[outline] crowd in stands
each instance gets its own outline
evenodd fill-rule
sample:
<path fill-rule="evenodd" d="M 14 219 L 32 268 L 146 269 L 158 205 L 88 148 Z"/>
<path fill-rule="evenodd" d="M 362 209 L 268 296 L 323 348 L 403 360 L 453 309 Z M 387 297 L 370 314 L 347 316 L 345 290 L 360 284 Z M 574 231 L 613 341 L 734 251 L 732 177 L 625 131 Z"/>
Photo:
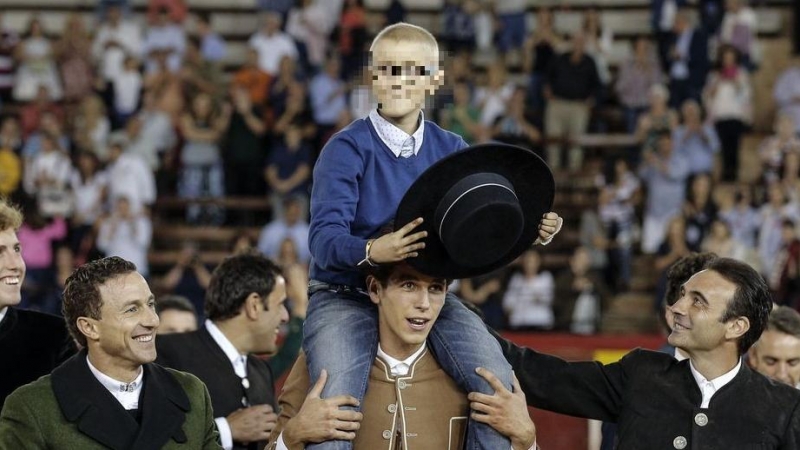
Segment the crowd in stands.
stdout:
<path fill-rule="evenodd" d="M 28 268 L 23 306 L 59 313 L 61 286 L 73 267 L 104 253 L 129 259 L 163 291 L 187 296 L 202 316 L 203 291 L 213 267 L 202 262 L 195 243 L 185 242 L 177 264 L 165 274 L 151 273 L 147 263 L 155 226 L 151 208 L 159 197 L 174 196 L 189 200 L 183 221 L 194 226 L 264 227 L 259 237 L 239 233 L 234 247 L 254 246 L 285 267 L 308 264 L 308 201 L 313 163 L 329 136 L 377 106 L 368 91 L 369 73 L 363 70 L 371 26 L 362 0 L 259 0 L 260 24 L 249 39 L 246 61 L 233 68 L 228 65 L 226 41 L 215 31 L 207 11 L 193 11 L 184 0 L 149 0 L 145 21 L 140 23 L 125 0 L 98 1 L 96 26 L 88 28 L 79 13 L 71 14 L 60 36 L 47 36 L 38 17 L 33 17 L 22 35 L 5 26 L 0 31 L 0 193 L 24 206 L 26 222 L 19 234 Z M 614 294 L 629 290 L 635 271 L 634 254 L 654 254 L 656 271 L 663 275 L 673 262 L 692 251 L 709 251 L 747 261 L 767 278 L 777 303 L 800 308 L 800 113 L 800 57 L 776 80 L 774 94 L 777 105 L 774 132 L 758 147 L 763 176 L 753 185 L 739 182 L 739 153 L 753 118 L 752 76 L 764 57 L 757 36 L 757 13 L 745 0 L 705 1 L 687 8 L 682 0 L 652 1 L 652 35 L 634 39 L 629 59 L 614 67 L 610 62 L 615 37 L 596 7 L 585 7 L 581 29 L 567 33 L 556 26 L 560 8 L 530 8 L 527 0 L 446 0 L 439 33 L 447 79 L 424 115 L 475 144 L 494 140 L 527 146 L 545 157 L 558 176 L 587 173 L 594 177 L 598 199 L 580 216 L 580 244 L 560 274 L 543 270 L 539 251 L 529 250 L 514 267 L 457 284 L 463 298 L 478 305 L 494 328 L 598 332 L 600 313 Z M 638 142 L 625 156 L 606 163 L 588 159 L 574 138 L 586 132 L 622 131 L 636 136 Z M 269 221 L 211 203 L 190 203 L 192 198 L 263 197 L 272 203 Z M 403 2 L 393 0 L 382 18 L 382 25 L 404 20 Z M 474 70 L 473 55 L 497 49 L 495 60 L 483 71 Z M 600 113 L 609 107 L 621 110 L 623 119 L 617 125 Z"/>

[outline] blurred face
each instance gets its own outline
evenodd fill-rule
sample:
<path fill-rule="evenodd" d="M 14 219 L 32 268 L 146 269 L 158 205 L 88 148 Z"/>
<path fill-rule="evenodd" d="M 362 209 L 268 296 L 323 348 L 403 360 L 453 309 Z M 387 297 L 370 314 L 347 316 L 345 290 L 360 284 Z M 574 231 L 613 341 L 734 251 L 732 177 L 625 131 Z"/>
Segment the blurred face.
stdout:
<path fill-rule="evenodd" d="M 113 6 L 108 8 L 107 12 L 107 16 L 109 20 L 113 23 L 117 23 L 121 17 L 121 12 L 120 8 L 116 6 Z"/>
<path fill-rule="evenodd" d="M 100 319 L 84 318 L 91 323 L 93 332 L 86 337 L 89 342 L 89 354 L 93 363 L 101 370 L 112 368 L 123 368 L 127 370 L 135 370 L 143 364 L 153 362 L 156 358 L 155 335 L 160 322 L 155 310 L 155 299 L 145 279 L 139 273 L 133 272 L 110 279 L 98 288 L 102 301 Z"/>
<path fill-rule="evenodd" d="M 706 198 L 709 196 L 711 187 L 711 181 L 709 176 L 704 175 L 695 177 L 692 183 L 692 190 L 695 196 L 699 198 Z"/>
<path fill-rule="evenodd" d="M 782 115 L 778 120 L 776 127 L 776 131 L 778 135 L 784 138 L 788 138 L 794 136 L 794 124 L 792 118 L 788 116 Z"/>
<path fill-rule="evenodd" d="M 647 55 L 649 49 L 647 40 L 643 39 L 644 38 L 640 38 L 635 41 L 634 52 L 635 50 L 635 55 L 639 57 L 643 57 Z"/>
<path fill-rule="evenodd" d="M 726 67 L 732 67 L 736 65 L 737 63 L 736 59 L 736 55 L 732 50 L 728 50 L 722 53 L 722 65 Z"/>
<path fill-rule="evenodd" d="M 373 92 L 378 102 L 378 106 L 383 116 L 389 120 L 398 120 L 419 115 L 420 110 L 424 107 L 426 96 L 433 95 L 436 89 L 441 83 L 443 75 L 443 70 L 435 70 L 438 65 L 438 56 L 431 52 L 421 51 L 421 45 L 413 42 L 384 39 L 375 44 L 372 53 L 372 62 Z"/>
<path fill-rule="evenodd" d="M 193 103 L 193 111 L 197 116 L 204 117 L 210 114 L 211 110 L 211 100 L 210 96 L 206 95 L 198 95 L 195 99 Z"/>
<path fill-rule="evenodd" d="M 24 278 L 26 267 L 21 254 L 21 247 L 15 231 L 11 227 L 0 232 L 0 309 L 9 306 L 14 306 L 20 303 L 21 299 L 20 289 Z"/>
<path fill-rule="evenodd" d="M 121 215 L 125 216 L 130 214 L 130 204 L 126 197 L 125 199 L 123 196 L 123 198 L 119 198 L 116 203 L 116 206 L 117 212 L 120 216 Z"/>
<path fill-rule="evenodd" d="M 169 309 L 161 312 L 159 316 L 160 322 L 157 334 L 185 333 L 197 330 L 197 321 L 195 315 L 191 312 L 174 309 Z"/>
<path fill-rule="evenodd" d="M 782 226 L 781 233 L 782 241 L 787 244 L 791 242 L 795 239 L 796 235 L 794 227 L 787 224 Z"/>
<path fill-rule="evenodd" d="M 755 345 L 751 348 L 749 361 L 755 370 L 766 376 L 794 387 L 800 385 L 800 341 L 797 337 L 774 330 L 769 329 L 764 331 Z"/>
<path fill-rule="evenodd" d="M 723 222 L 719 221 L 714 221 L 711 227 L 711 232 L 714 237 L 718 239 L 728 239 L 729 233 L 727 226 Z"/>
<path fill-rule="evenodd" d="M 737 339 L 744 332 L 737 332 L 734 323 L 743 319 L 748 324 L 744 331 L 749 327 L 749 322 L 742 318 L 734 319 L 724 323 L 720 320 L 734 295 L 736 291 L 736 285 L 722 277 L 719 273 L 709 270 L 704 270 L 694 275 L 682 286 L 680 297 L 674 305 L 668 307 L 668 314 L 672 314 L 672 331 L 668 338 L 670 344 L 683 350 L 691 355 L 697 352 L 708 352 L 716 350 L 728 341 Z"/>
<path fill-rule="evenodd" d="M 385 287 L 373 277 L 368 277 L 368 289 L 372 302 L 378 305 L 379 325 L 379 337 L 381 348 L 392 357 L 399 359 L 407 358 L 420 348 L 427 338 L 433 325 L 437 319 L 444 302 L 447 289 L 446 280 L 432 278 L 421 274 L 409 266 L 403 264 L 395 268 Z"/>
<path fill-rule="evenodd" d="M 584 248 L 577 249 L 570 262 L 573 273 L 578 274 L 584 274 L 590 269 L 591 259 L 588 251 Z"/>
<path fill-rule="evenodd" d="M 270 294 L 266 297 L 267 308 L 260 311 L 258 319 L 253 330 L 254 334 L 254 341 L 258 346 L 253 353 L 273 354 L 277 352 L 277 337 L 280 331 L 280 326 L 289 321 L 289 315 L 285 305 L 286 298 L 286 285 L 284 277 L 278 276 L 275 282 L 275 286 Z"/>
<path fill-rule="evenodd" d="M 526 251 L 522 256 L 522 262 L 521 260 L 523 271 L 527 274 L 533 275 L 539 272 L 538 271 L 540 266 L 540 257 L 538 253 L 533 251 Z"/>
<path fill-rule="evenodd" d="M 465 105 L 469 104 L 470 100 L 470 95 L 468 86 L 464 83 L 460 83 L 455 86 L 453 91 L 454 97 L 454 102 L 459 105 Z"/>
<path fill-rule="evenodd" d="M 695 124 L 700 122 L 700 111 L 698 107 L 695 103 L 685 103 L 682 108 L 682 112 L 684 119 L 687 124 Z"/>
<path fill-rule="evenodd" d="M 12 118 L 6 118 L 2 123 L 2 127 L 0 128 L 0 132 L 3 136 L 11 138 L 18 137 L 18 124 L 16 120 Z"/>
<path fill-rule="evenodd" d="M 663 136 L 659 138 L 657 146 L 659 154 L 665 157 L 670 155 L 672 151 L 672 141 L 671 137 L 667 136 Z"/>

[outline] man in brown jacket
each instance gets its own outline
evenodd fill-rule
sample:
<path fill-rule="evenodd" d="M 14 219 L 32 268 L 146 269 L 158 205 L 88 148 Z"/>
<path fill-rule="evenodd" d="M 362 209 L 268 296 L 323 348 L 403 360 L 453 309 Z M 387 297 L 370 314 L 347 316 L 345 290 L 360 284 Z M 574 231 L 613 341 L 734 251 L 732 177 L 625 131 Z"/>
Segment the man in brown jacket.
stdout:
<path fill-rule="evenodd" d="M 301 356 L 287 380 L 280 399 L 281 415 L 270 439 L 270 449 L 303 449 L 306 445 L 334 439 L 352 440 L 354 450 L 375 449 L 463 449 L 470 404 L 466 395 L 444 372 L 426 346 L 426 339 L 439 314 L 447 292 L 448 280 L 424 276 L 406 264 L 377 266 L 367 278 L 368 295 L 378 308 L 379 331 L 378 356 L 373 363 L 362 413 L 341 409 L 340 406 L 356 406 L 356 399 L 348 396 L 321 399 L 320 394 L 327 378 L 325 371 L 311 391 L 305 359 Z M 497 430 L 510 438 L 513 450 L 524 450 L 535 447 L 535 428 L 528 414 L 524 397 L 516 383 L 514 395 L 498 385 L 500 395 L 506 395 L 508 399 L 501 408 L 488 414 L 473 413 L 474 420 L 499 424 Z"/>

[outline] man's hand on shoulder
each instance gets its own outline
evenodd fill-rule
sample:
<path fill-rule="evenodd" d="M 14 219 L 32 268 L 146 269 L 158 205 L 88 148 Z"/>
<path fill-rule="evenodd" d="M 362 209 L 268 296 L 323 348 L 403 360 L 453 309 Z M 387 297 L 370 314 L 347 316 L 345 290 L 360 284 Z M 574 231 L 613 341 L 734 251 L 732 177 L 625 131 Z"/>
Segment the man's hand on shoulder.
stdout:
<path fill-rule="evenodd" d="M 327 380 L 327 372 L 323 370 L 317 382 L 309 392 L 296 416 L 287 422 L 283 432 L 283 439 L 288 448 L 296 448 L 299 444 L 318 443 L 331 440 L 353 440 L 363 417 L 362 413 L 354 411 L 339 409 L 344 406 L 358 406 L 358 400 L 351 396 L 338 396 L 322 400 L 320 396 Z"/>
<path fill-rule="evenodd" d="M 495 391 L 495 395 L 489 395 L 473 392 L 468 395 L 472 411 L 471 418 L 476 421 L 487 424 L 511 440 L 513 450 L 529 450 L 536 442 L 536 431 L 535 426 L 529 415 L 525 396 L 515 375 L 513 377 L 513 393 L 506 389 L 497 377 L 491 372 L 483 368 L 478 368 L 477 373 L 487 380 L 490 385 Z"/>
<path fill-rule="evenodd" d="M 253 406 L 235 411 L 226 417 L 226 419 L 231 430 L 232 438 L 234 442 L 247 443 L 267 440 L 272 430 L 274 429 L 277 422 L 277 417 L 271 405 L 266 404 Z"/>

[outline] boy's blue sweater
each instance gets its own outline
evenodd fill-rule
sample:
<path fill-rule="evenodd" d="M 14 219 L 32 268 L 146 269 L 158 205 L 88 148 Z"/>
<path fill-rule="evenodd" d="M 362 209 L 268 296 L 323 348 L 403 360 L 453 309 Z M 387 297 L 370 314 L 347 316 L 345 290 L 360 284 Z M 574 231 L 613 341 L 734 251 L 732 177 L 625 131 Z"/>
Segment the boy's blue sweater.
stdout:
<path fill-rule="evenodd" d="M 355 121 L 331 138 L 322 151 L 313 171 L 313 185 L 311 197 L 311 214 L 309 245 L 312 258 L 309 278 L 327 283 L 361 288 L 365 286 L 365 277 L 357 268 L 358 263 L 364 259 L 366 242 L 393 219 L 400 201 L 411 184 L 429 167 L 442 158 L 467 146 L 460 136 L 442 129 L 430 121 L 426 121 L 422 145 L 417 155 L 408 158 L 396 157 L 380 139 L 369 118 Z M 394 224 L 398 227 L 406 224 Z"/>

